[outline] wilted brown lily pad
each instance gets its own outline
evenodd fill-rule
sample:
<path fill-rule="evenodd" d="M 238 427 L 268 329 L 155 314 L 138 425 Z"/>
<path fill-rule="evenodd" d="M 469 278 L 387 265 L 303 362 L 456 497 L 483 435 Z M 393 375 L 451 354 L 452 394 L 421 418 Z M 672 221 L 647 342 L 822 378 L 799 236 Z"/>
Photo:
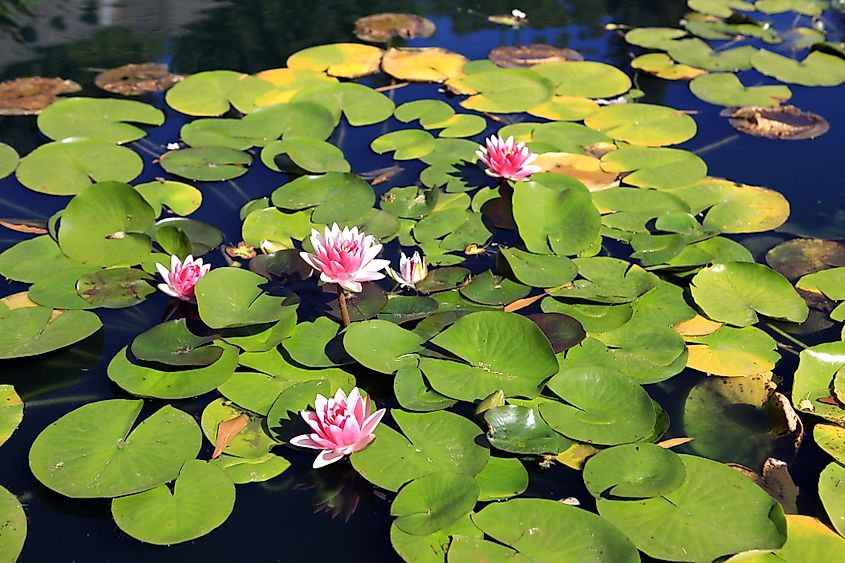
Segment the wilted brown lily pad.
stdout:
<path fill-rule="evenodd" d="M 411 38 L 431 36 L 435 30 L 435 24 L 430 20 L 418 15 L 406 13 L 381 13 L 359 18 L 355 23 L 355 34 L 360 40 L 375 42 L 387 42 L 393 37 Z"/>
<path fill-rule="evenodd" d="M 757 107 L 748 107 L 725 110 L 721 115 L 729 118 L 731 125 L 738 130 L 751 135 L 780 140 L 794 140 L 813 139 L 827 132 L 830 124 L 821 116 L 817 114 L 803 111 L 794 106 L 784 106 L 771 108 Z"/>
<path fill-rule="evenodd" d="M 58 95 L 80 91 L 81 87 L 76 82 L 59 78 L 27 77 L 8 81 L 0 82 L 0 115 L 31 115 L 36 114 L 55 101 Z"/>
<path fill-rule="evenodd" d="M 165 64 L 151 63 L 129 64 L 104 71 L 96 76 L 95 83 L 98 87 L 106 91 L 123 95 L 132 96 L 165 91 L 184 77 L 170 72 Z"/>
<path fill-rule="evenodd" d="M 798 238 L 781 243 L 769 250 L 765 258 L 770 267 L 778 271 L 791 281 L 796 281 L 803 276 L 829 268 L 845 266 L 845 245 L 835 241 L 819 239 Z"/>
<path fill-rule="evenodd" d="M 573 61 L 584 61 L 583 56 L 575 50 L 567 48 L 560 48 L 545 44 L 533 44 L 521 46 L 512 46 L 508 45 L 497 47 L 490 51 L 488 58 L 497 65 L 504 68 L 523 67 L 530 67 L 537 64 Z"/>

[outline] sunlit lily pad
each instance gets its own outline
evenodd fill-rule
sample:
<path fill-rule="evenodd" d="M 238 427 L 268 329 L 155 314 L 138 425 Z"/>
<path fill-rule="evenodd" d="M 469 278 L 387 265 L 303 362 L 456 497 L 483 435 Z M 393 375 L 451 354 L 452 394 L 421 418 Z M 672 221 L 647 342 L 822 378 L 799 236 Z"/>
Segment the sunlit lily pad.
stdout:
<path fill-rule="evenodd" d="M 433 151 L 435 147 L 434 138 L 428 133 L 424 131 L 413 129 L 393 131 L 376 138 L 371 145 L 371 149 L 378 154 L 383 154 L 387 152 L 394 152 L 394 160 L 408 160 L 422 157 Z"/>
<path fill-rule="evenodd" d="M 819 16 L 828 7 L 828 3 L 818 0 L 757 0 L 753 7 L 758 11 L 765 14 L 776 14 L 788 11 L 793 11 L 803 15 L 812 16 Z"/>
<path fill-rule="evenodd" d="M 845 81 L 845 60 L 838 57 L 817 51 L 813 51 L 800 62 L 766 50 L 758 50 L 751 59 L 754 68 L 763 74 L 773 77 L 783 82 L 811 86 L 837 86 Z"/>
<path fill-rule="evenodd" d="M 422 358 L 420 366 L 435 390 L 447 396 L 468 401 L 482 399 L 500 388 L 507 396 L 522 396 L 533 398 L 539 393 L 540 383 L 558 370 L 558 365 L 548 340 L 539 327 L 528 319 L 517 314 L 498 312 L 477 312 L 464 317 L 432 339 L 431 343 L 453 353 L 466 363 L 428 358 Z"/>
<path fill-rule="evenodd" d="M 756 49 L 750 46 L 735 47 L 730 49 L 717 51 L 713 49 L 705 42 L 697 38 L 677 40 L 668 46 L 668 53 L 670 57 L 679 63 L 710 71 L 738 71 L 752 69 L 752 56 L 755 56 Z"/>
<path fill-rule="evenodd" d="M 394 108 L 394 104 L 392 100 L 383 94 L 363 85 L 349 82 L 330 84 L 320 84 L 304 88 L 294 96 L 293 101 L 297 103 L 304 102 L 311 102 L 322 106 L 334 116 L 337 122 L 342 112 L 352 126 L 368 125 L 383 121 L 392 115 Z"/>
<path fill-rule="evenodd" d="M 160 165 L 169 173 L 196 181 L 220 181 L 234 179 L 246 173 L 253 158 L 247 153 L 227 147 L 199 147 L 170 151 L 164 154 L 160 160 Z"/>
<path fill-rule="evenodd" d="M 534 66 L 532 70 L 552 83 L 555 89 L 555 93 L 562 96 L 577 96 L 591 98 L 603 98 L 610 97 L 625 93 L 631 86 L 631 82 L 627 75 L 615 67 L 604 63 L 589 61 L 569 61 L 558 63 L 546 63 Z"/>
<path fill-rule="evenodd" d="M 24 410 L 24 404 L 12 385 L 0 385 L 0 447 L 8 440 L 20 424 L 23 418 Z"/>
<path fill-rule="evenodd" d="M 577 267 L 568 257 L 534 254 L 515 248 L 501 248 L 500 252 L 511 269 L 516 279 L 530 286 L 546 288 L 559 286 L 572 280 L 577 274 Z"/>
<path fill-rule="evenodd" d="M 741 262 L 730 262 L 723 264 L 715 264 L 700 271 L 691 281 L 692 296 L 707 316 L 714 320 L 726 322 L 740 327 L 755 324 L 759 319 L 758 314 L 773 318 L 802 323 L 808 315 L 807 305 L 785 278 L 778 273 L 760 264 Z"/>
<path fill-rule="evenodd" d="M 218 116 L 227 112 L 230 107 L 230 95 L 244 77 L 248 76 L 237 72 L 226 70 L 216 70 L 197 73 L 183 80 L 167 91 L 166 98 L 167 103 L 174 109 L 182 113 L 195 116 Z"/>
<path fill-rule="evenodd" d="M 622 531 L 641 550 L 651 557 L 679 561 L 711 560 L 748 549 L 778 548 L 782 545 L 786 536 L 786 525 L 780 505 L 752 481 L 725 465 L 699 457 L 681 455 L 686 475 L 682 484 L 674 490 L 653 498 L 640 500 L 614 500 L 602 498 L 597 500 L 599 514 Z"/>
<path fill-rule="evenodd" d="M 459 75 L 467 60 L 464 56 L 439 47 L 425 47 L 423 48 L 391 48 L 385 54 L 381 64 L 384 72 L 399 80 L 418 82 L 443 82 L 452 77 Z"/>
<path fill-rule="evenodd" d="M 547 453 L 556 454 L 564 451 L 572 445 L 573 441 L 554 431 L 539 414 L 535 409 L 529 407 L 512 405 L 491 408 L 484 414 L 484 418 L 488 425 L 487 438 L 494 447 L 504 451 L 521 454 L 542 454 Z"/>
<path fill-rule="evenodd" d="M 641 147 L 622 147 L 604 155 L 601 160 L 602 168 L 610 172 L 629 172 L 623 179 L 626 184 L 644 188 L 652 188 L 661 189 L 690 184 L 706 177 L 707 165 L 703 160 L 693 153 L 677 149 Z"/>
<path fill-rule="evenodd" d="M 180 182 L 160 179 L 154 181 L 135 185 L 135 188 L 155 211 L 156 216 L 161 215 L 161 206 L 164 205 L 174 213 L 181 216 L 189 215 L 200 207 L 202 200 L 202 194 L 200 190 L 188 184 Z"/>
<path fill-rule="evenodd" d="M 797 410 L 818 416 L 839 424 L 845 423 L 845 412 L 837 399 L 832 397 L 832 391 L 836 378 L 840 377 L 845 364 L 845 341 L 823 343 L 801 351 L 799 365 L 794 377 L 794 383 L 792 391 L 792 402 Z"/>
<path fill-rule="evenodd" d="M 5 302 L 0 303 L 0 358 L 15 358 L 42 354 L 69 346 L 86 338 L 99 330 L 102 326 L 100 319 L 93 313 L 85 311 L 55 311 L 51 308 L 36 305 L 30 302 L 18 308 L 9 308 Z"/>
<path fill-rule="evenodd" d="M 356 78 L 379 72 L 383 51 L 376 47 L 361 44 L 349 43 L 336 43 L 306 48 L 291 55 L 287 61 L 287 66 L 294 69 L 301 69 L 323 71 L 332 76 L 346 78 Z"/>
<path fill-rule="evenodd" d="M 143 400 L 119 400 L 115 399 L 87 404 L 67 414 L 46 428 L 35 440 L 29 454 L 29 465 L 36 478 L 48 487 L 63 495 L 76 498 L 115 497 L 146 490 L 168 482 L 177 476 L 183 463 L 196 457 L 200 447 L 201 436 L 199 428 L 190 415 L 170 406 L 164 406 L 146 419 L 129 433 L 143 406 Z"/>
<path fill-rule="evenodd" d="M 201 319 L 212 328 L 229 328 L 277 321 L 283 316 L 282 307 L 286 305 L 286 295 L 273 295 L 262 290 L 261 286 L 267 282 L 266 278 L 252 272 L 238 268 L 215 268 L 201 278 L 195 287 L 196 298 Z"/>
<path fill-rule="evenodd" d="M 749 2 L 742 0 L 688 0 L 687 5 L 692 9 L 705 14 L 727 18 L 731 16 L 734 10 L 747 11 L 754 11 L 755 5 Z"/>
<path fill-rule="evenodd" d="M 758 106 L 763 107 L 776 106 L 790 98 L 793 92 L 787 87 L 782 85 L 772 86 L 761 86 L 745 87 L 734 74 L 710 74 L 696 78 L 690 83 L 690 90 L 699 98 L 709 103 L 725 106 Z"/>
<path fill-rule="evenodd" d="M 472 477 L 463 473 L 444 471 L 421 476 L 404 486 L 399 492 L 391 505 L 390 514 L 396 517 L 395 525 L 401 530 L 412 535 L 425 536 L 452 525 L 471 512 L 477 501 L 479 494 L 479 487 Z"/>
<path fill-rule="evenodd" d="M 639 560 L 639 555 L 630 541 L 616 528 L 597 516 L 582 509 L 548 499 L 515 499 L 499 503 L 492 503 L 472 517 L 474 523 L 492 538 L 513 548 L 528 561 L 592 561 L 609 560 L 622 563 L 631 563 Z M 507 560 L 522 561 L 508 556 Z"/>
<path fill-rule="evenodd" d="M 685 467 L 681 459 L 674 453 L 657 445 L 649 444 L 627 444 L 603 450 L 589 459 L 585 465 L 583 475 L 585 486 L 597 498 L 651 498 L 674 491 L 683 483 L 685 476 Z"/>
<path fill-rule="evenodd" d="M 0 179 L 4 178 L 13 172 L 17 167 L 19 160 L 19 156 L 16 150 L 10 146 L 0 142 Z"/>
<path fill-rule="evenodd" d="M 18 499 L 6 489 L 0 486 L 0 530 L 0 550 L 6 560 L 12 562 L 16 561 L 24 545 L 27 533 L 27 517 Z"/>
<path fill-rule="evenodd" d="M 533 71 L 526 69 L 497 69 L 460 76 L 461 83 L 478 93 L 460 103 L 464 108 L 497 113 L 506 113 L 526 111 L 531 108 L 550 100 L 555 90 L 554 84 Z"/>
<path fill-rule="evenodd" d="M 113 499 L 111 510 L 116 523 L 120 529 L 132 537 L 146 543 L 161 545 L 170 545 L 201 537 L 222 524 L 233 511 L 235 499 L 235 487 L 229 477 L 217 465 L 198 460 L 190 460 L 182 467 L 172 490 L 165 484 L 140 493 Z"/>
<path fill-rule="evenodd" d="M 159 109 L 144 103 L 128 100 L 75 97 L 58 101 L 41 112 L 37 120 L 39 129 L 50 138 L 57 141 L 75 137 L 81 137 L 115 143 L 123 143 L 140 139 L 146 135 L 146 131 L 130 123 L 158 126 L 164 123 L 164 115 Z"/>
<path fill-rule="evenodd" d="M 30 115 L 37 114 L 56 100 L 60 94 L 73 93 L 81 90 L 80 85 L 73 81 L 59 78 L 35 77 L 18 78 L 0 83 L 0 115 Z"/>
<path fill-rule="evenodd" d="M 674 40 L 684 37 L 688 33 L 681 29 L 661 27 L 638 27 L 626 32 L 625 39 L 630 44 L 650 49 L 657 49 L 664 50 L 670 46 Z"/>
<path fill-rule="evenodd" d="M 390 374 L 404 367 L 415 367 L 418 360 L 416 353 L 421 350 L 422 338 L 414 332 L 402 328 L 390 322 L 382 320 L 370 320 L 356 323 L 347 329 L 343 338 L 344 347 L 349 354 L 364 366 L 379 372 Z"/>
<path fill-rule="evenodd" d="M 261 160 L 269 169 L 281 171 L 275 160 L 279 155 L 285 155 L 296 166 L 310 173 L 341 172 L 349 172 L 351 168 L 340 149 L 329 143 L 318 139 L 291 135 L 280 141 L 273 141 L 263 148 L 261 152 Z"/>
<path fill-rule="evenodd" d="M 435 30 L 435 25 L 431 20 L 415 14 L 405 13 L 379 13 L 359 18 L 355 22 L 355 34 L 360 40 L 375 42 L 388 42 L 394 37 L 408 38 L 425 37 L 431 36 Z"/>
<path fill-rule="evenodd" d="M 131 352 L 137 359 L 151 362 L 155 362 L 175 366 L 194 366 L 198 367 L 210 365 L 219 359 L 223 353 L 223 348 L 209 344 L 215 339 L 214 335 L 206 336 L 200 336 L 192 332 L 185 319 L 178 319 L 159 324 L 135 337 L 131 345 Z"/>
<path fill-rule="evenodd" d="M 272 204 L 284 209 L 297 210 L 314 208 L 311 218 L 312 222 L 325 224 L 358 218 L 372 207 L 375 197 L 371 186 L 359 177 L 351 173 L 329 172 L 323 175 L 303 176 L 285 184 L 272 193 Z"/>
<path fill-rule="evenodd" d="M 527 489 L 528 483 L 528 473 L 520 460 L 515 458 L 491 457 L 483 471 L 474 477 L 479 486 L 479 501 L 502 500 L 519 495 Z"/>
<path fill-rule="evenodd" d="M 666 53 L 650 53 L 636 58 L 631 62 L 632 68 L 638 69 L 661 78 L 669 80 L 674 80 L 691 79 L 706 73 L 706 71 L 689 65 L 675 63 Z"/>
<path fill-rule="evenodd" d="M 617 372 L 595 367 L 563 370 L 548 382 L 549 388 L 568 403 L 546 402 L 540 405 L 539 410 L 545 421 L 555 430 L 573 439 L 598 444 L 617 444 L 631 442 L 648 436 L 655 424 L 655 412 L 648 394 L 634 381 Z"/>
<path fill-rule="evenodd" d="M 712 375 L 727 376 L 743 376 L 764 374 L 771 371 L 780 357 L 776 350 L 776 342 L 772 337 L 755 327 L 736 328 L 725 326 L 708 335 L 687 338 L 689 355 L 687 366 Z"/>
<path fill-rule="evenodd" d="M 688 115 L 669 107 L 638 103 L 603 107 L 586 119 L 585 124 L 604 133 L 613 139 L 640 146 L 662 146 L 680 143 L 693 137 L 697 129 L 694 120 Z"/>
<path fill-rule="evenodd" d="M 281 474 L 291 466 L 290 462 L 284 458 L 275 454 L 270 453 L 257 458 L 242 458 L 233 456 L 223 455 L 211 462 L 221 468 L 228 477 L 236 484 L 242 484 L 267 481 Z"/>
<path fill-rule="evenodd" d="M 391 414 L 405 436 L 384 424 L 379 425 L 375 432 L 376 438 L 369 447 L 351 456 L 352 464 L 359 473 L 375 485 L 395 492 L 406 482 L 438 472 L 449 471 L 474 476 L 487 465 L 490 450 L 477 444 L 476 439 L 481 436 L 480 428 L 467 419 L 451 412 L 409 413 L 393 409 Z M 398 465 L 394 461 L 400 457 L 404 462 Z"/>
<path fill-rule="evenodd" d="M 43 144 L 21 159 L 16 172 L 16 177 L 23 185 L 32 190 L 53 195 L 75 195 L 95 182 L 110 181 L 129 182 L 136 178 L 143 170 L 143 162 L 137 153 L 125 147 L 116 146 L 108 142 L 88 139 L 68 139 L 63 141 Z"/>
<path fill-rule="evenodd" d="M 845 267 L 828 269 L 813 273 L 804 276 L 797 282 L 796 287 L 802 290 L 822 294 L 829 299 L 836 301 L 841 301 L 845 300 Z M 830 316 L 833 320 L 840 321 L 845 320 L 845 308 L 839 306 L 831 312 Z"/>
<path fill-rule="evenodd" d="M 266 432 L 263 418 L 254 416 L 241 410 L 223 399 L 216 399 L 208 404 L 202 413 L 201 426 L 206 438 L 213 444 L 217 444 L 222 423 L 242 416 L 246 418 L 246 424 L 232 437 L 226 441 L 223 453 L 245 458 L 253 458 L 266 455 L 277 442 Z"/>

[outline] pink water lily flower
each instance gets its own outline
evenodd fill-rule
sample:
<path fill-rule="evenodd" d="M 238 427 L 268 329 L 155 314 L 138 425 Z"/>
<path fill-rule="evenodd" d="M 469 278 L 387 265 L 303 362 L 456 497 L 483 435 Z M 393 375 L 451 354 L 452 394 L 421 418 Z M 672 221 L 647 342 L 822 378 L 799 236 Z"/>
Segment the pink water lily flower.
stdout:
<path fill-rule="evenodd" d="M 327 283 L 336 283 L 348 291 L 361 292 L 363 288 L 361 282 L 378 280 L 386 276 L 379 272 L 389 265 L 389 260 L 375 259 L 383 247 L 372 236 L 359 232 L 357 227 L 340 229 L 336 223 L 330 228 L 326 226 L 324 236 L 313 228 L 310 240 L 315 253 L 300 252 L 301 258 L 313 268 L 321 272 L 321 280 Z"/>
<path fill-rule="evenodd" d="M 401 254 L 399 272 L 395 271 L 388 266 L 386 269 L 387 274 L 403 287 L 415 288 L 415 284 L 424 279 L 428 273 L 428 269 L 426 263 L 425 258 L 420 256 L 419 252 L 415 251 L 412 257 L 408 257 L 402 252 Z"/>
<path fill-rule="evenodd" d="M 372 404 L 369 398 L 362 397 L 357 386 L 347 395 L 339 388 L 333 399 L 317 394 L 315 401 L 315 411 L 302 410 L 301 415 L 314 433 L 297 436 L 290 440 L 292 445 L 313 449 L 322 450 L 313 463 L 314 468 L 320 468 L 339 460 L 345 456 L 364 449 L 376 438 L 373 432 L 385 413 L 385 409 L 379 409 L 371 414 Z"/>
<path fill-rule="evenodd" d="M 158 284 L 158 288 L 166 294 L 184 301 L 195 302 L 195 285 L 211 268 L 211 264 L 204 264 L 202 258 L 194 259 L 192 255 L 188 255 L 182 263 L 174 254 L 171 258 L 171 264 L 169 270 L 161 264 L 155 264 L 165 283 Z"/>
<path fill-rule="evenodd" d="M 489 176 L 503 178 L 516 181 L 525 179 L 532 174 L 541 171 L 540 167 L 530 164 L 536 159 L 537 155 L 533 153 L 526 147 L 524 142 L 515 143 L 512 136 L 505 140 L 498 136 L 491 136 L 486 141 L 486 147 L 481 147 L 476 153 L 480 159 L 487 167 L 485 171 Z"/>

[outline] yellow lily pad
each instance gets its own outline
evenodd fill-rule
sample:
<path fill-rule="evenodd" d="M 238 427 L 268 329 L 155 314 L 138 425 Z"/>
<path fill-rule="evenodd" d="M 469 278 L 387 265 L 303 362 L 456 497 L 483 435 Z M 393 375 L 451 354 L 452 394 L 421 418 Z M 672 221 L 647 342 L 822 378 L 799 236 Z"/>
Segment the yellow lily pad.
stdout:
<path fill-rule="evenodd" d="M 294 69 L 321 71 L 331 76 L 351 79 L 373 74 L 379 71 L 383 53 L 382 49 L 372 46 L 354 43 L 336 43 L 307 48 L 292 54 L 287 61 L 287 67 Z"/>
<path fill-rule="evenodd" d="M 382 60 L 382 67 L 385 72 L 397 79 L 415 82 L 442 82 L 460 74 L 467 60 L 464 56 L 438 47 L 430 47 L 428 48 L 393 48 L 389 49 Z"/>
<path fill-rule="evenodd" d="M 590 155 L 559 152 L 541 153 L 532 164 L 540 167 L 543 171 L 570 176 L 580 181 L 591 191 L 597 191 L 618 186 L 618 174 L 607 172 L 602 169 L 600 160 Z"/>
<path fill-rule="evenodd" d="M 635 58 L 631 63 L 632 68 L 638 69 L 663 79 L 670 80 L 677 80 L 690 79 L 707 73 L 708 71 L 684 64 L 675 63 L 673 59 L 664 53 L 649 53 Z"/>

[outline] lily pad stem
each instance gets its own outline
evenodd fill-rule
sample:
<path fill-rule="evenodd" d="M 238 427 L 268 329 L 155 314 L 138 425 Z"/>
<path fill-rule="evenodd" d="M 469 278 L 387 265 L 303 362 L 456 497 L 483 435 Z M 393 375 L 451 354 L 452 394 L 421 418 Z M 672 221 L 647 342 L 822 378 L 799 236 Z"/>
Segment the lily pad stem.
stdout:
<path fill-rule="evenodd" d="M 798 346 L 802 349 L 806 349 L 810 347 L 810 346 L 804 343 L 773 324 L 768 322 L 764 323 L 767 328 L 794 344 Z"/>
<path fill-rule="evenodd" d="M 339 308 L 342 322 L 344 327 L 348 327 L 351 321 L 349 316 L 346 299 L 345 295 L 344 290 L 340 284 L 337 284 L 337 291 Z"/>

